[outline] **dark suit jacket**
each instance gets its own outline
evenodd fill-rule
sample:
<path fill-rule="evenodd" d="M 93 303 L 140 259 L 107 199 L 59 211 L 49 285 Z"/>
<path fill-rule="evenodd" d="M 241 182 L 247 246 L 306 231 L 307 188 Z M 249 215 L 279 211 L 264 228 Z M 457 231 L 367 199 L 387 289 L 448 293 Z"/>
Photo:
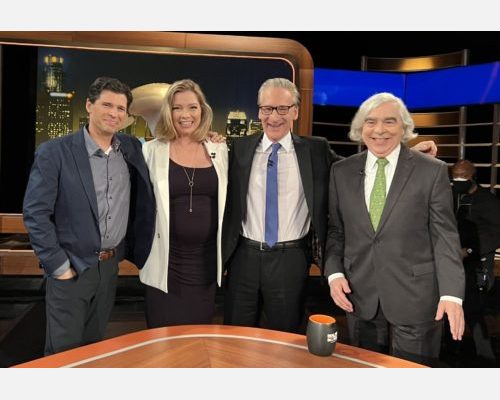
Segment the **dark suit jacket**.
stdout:
<path fill-rule="evenodd" d="M 341 158 L 331 151 L 327 141 L 323 138 L 292 135 L 293 142 L 298 161 L 305 196 L 312 222 L 312 226 L 318 238 L 319 243 L 322 249 L 326 239 L 328 197 L 328 180 L 331 163 Z M 262 134 L 233 139 L 230 152 L 228 189 L 223 227 L 223 259 L 226 264 L 236 249 L 240 233 L 242 222 L 246 217 L 247 195 L 249 188 L 249 181 L 253 158 L 257 147 L 264 134 Z"/>
<path fill-rule="evenodd" d="M 50 275 L 68 259 L 78 275 L 88 268 L 96 266 L 98 262 L 97 254 L 101 247 L 96 196 L 88 154 L 86 150 L 83 129 L 70 135 L 51 140 L 39 146 L 31 172 L 24 200 L 23 210 L 24 222 L 28 230 L 32 246 L 46 272 Z M 154 197 L 146 164 L 142 155 L 140 142 L 135 138 L 119 133 L 120 147 L 129 168 L 131 183 L 131 196 L 129 216 L 123 216 L 129 219 L 126 240 L 118 247 L 120 260 L 125 256 L 141 268 L 148 256 L 152 241 L 155 211 Z"/>
<path fill-rule="evenodd" d="M 458 225 L 461 242 L 463 248 L 471 248 L 475 257 L 493 252 L 500 247 L 500 200 L 493 194 L 488 189 L 478 186 L 475 192 L 471 194 L 464 194 L 460 195 L 460 208 L 457 212 Z"/>
<path fill-rule="evenodd" d="M 366 320 L 373 318 L 377 310 L 379 299 L 388 322 L 399 325 L 408 325 L 426 322 L 434 319 L 440 296 L 445 295 L 455 296 L 463 299 L 465 282 L 459 241 L 452 203 L 452 199 L 446 164 L 440 161 L 402 146 L 396 169 L 377 232 L 373 230 L 365 202 L 363 171 L 365 167 L 367 151 L 357 154 L 333 165 L 330 181 L 330 219 L 327 242 L 325 270 L 327 276 L 333 273 L 343 272 L 349 282 L 352 293 L 348 296 L 354 307 L 354 314 Z"/>

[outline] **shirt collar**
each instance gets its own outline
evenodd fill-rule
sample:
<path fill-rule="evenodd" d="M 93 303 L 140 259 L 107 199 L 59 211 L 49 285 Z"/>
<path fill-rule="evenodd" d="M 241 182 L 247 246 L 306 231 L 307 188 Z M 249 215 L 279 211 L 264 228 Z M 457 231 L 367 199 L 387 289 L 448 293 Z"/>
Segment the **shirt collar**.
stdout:
<path fill-rule="evenodd" d="M 376 161 L 377 163 L 378 157 L 373 154 L 369 149 L 367 152 L 366 168 L 365 168 L 367 171 L 375 169 L 377 166 Z M 401 144 L 399 144 L 390 154 L 385 157 L 389 163 L 389 165 L 395 166 L 399 157 L 400 152 L 401 148 Z"/>
<path fill-rule="evenodd" d="M 292 146 L 292 138 L 290 132 L 284 136 L 279 142 L 284 151 L 288 152 L 291 150 Z M 264 132 L 264 134 L 262 140 L 262 151 L 265 152 L 268 150 L 273 143 L 267 136 Z"/>
<path fill-rule="evenodd" d="M 89 157 L 93 155 L 100 155 L 104 153 L 100 148 L 94 141 L 90 135 L 88 129 L 88 125 L 85 125 L 83 129 L 86 149 Z M 120 147 L 120 141 L 115 134 L 112 139 L 111 144 L 112 149 L 116 152 Z"/>

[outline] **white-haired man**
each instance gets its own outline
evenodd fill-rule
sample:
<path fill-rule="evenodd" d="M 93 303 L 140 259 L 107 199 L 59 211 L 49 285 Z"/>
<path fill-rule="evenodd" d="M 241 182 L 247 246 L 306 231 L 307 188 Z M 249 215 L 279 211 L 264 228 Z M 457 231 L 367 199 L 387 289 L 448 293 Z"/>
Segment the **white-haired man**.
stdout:
<path fill-rule="evenodd" d="M 413 121 L 406 107 L 400 99 L 388 93 L 379 93 L 369 98 L 361 105 L 352 122 L 350 139 L 366 144 L 367 150 L 336 163 L 331 171 L 329 197 L 329 225 L 325 258 L 325 274 L 328 278 L 332 297 L 336 304 L 347 312 L 349 335 L 353 345 L 391 354 L 421 363 L 434 364 L 439 356 L 442 332 L 442 317 L 447 314 L 453 339 L 461 340 L 464 329 L 464 317 L 461 305 L 464 294 L 464 273 L 459 239 L 454 216 L 446 163 L 407 148 L 404 143 L 415 137 Z"/>

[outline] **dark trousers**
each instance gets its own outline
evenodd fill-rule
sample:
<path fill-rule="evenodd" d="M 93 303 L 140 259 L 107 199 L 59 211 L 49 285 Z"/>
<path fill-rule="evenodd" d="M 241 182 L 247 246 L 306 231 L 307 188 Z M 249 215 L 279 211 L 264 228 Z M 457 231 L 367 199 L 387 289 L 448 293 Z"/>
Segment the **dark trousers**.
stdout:
<path fill-rule="evenodd" d="M 304 316 L 304 298 L 309 266 L 309 262 L 306 249 L 301 247 L 261 251 L 241 240 L 232 259 L 229 263 L 225 299 L 225 308 L 224 323 L 229 325 L 248 326 L 258 326 L 261 311 L 265 320 L 263 324 L 265 328 L 284 331 L 297 332 Z"/>
<path fill-rule="evenodd" d="M 45 355 L 56 353 L 72 348 L 102 340 L 114 303 L 117 283 L 118 269 L 118 260 L 116 256 L 106 261 L 100 261 L 97 267 L 89 268 L 76 278 L 65 280 L 59 280 L 48 276 L 46 283 L 46 332 Z"/>
<path fill-rule="evenodd" d="M 347 313 L 347 318 L 350 341 L 352 345 L 381 353 L 389 354 L 399 358 L 431 366 L 437 366 L 440 352 L 443 327 L 442 321 L 438 321 L 432 320 L 424 323 L 413 325 L 394 325 L 389 323 L 384 315 L 380 304 L 376 316 L 370 320 L 364 320 L 357 317 L 351 313 Z"/>
<path fill-rule="evenodd" d="M 484 261 L 481 262 L 479 258 L 467 257 L 464 260 L 466 283 L 464 305 L 464 311 L 465 321 L 472 335 L 476 350 L 476 355 L 482 359 L 494 362 L 495 358 L 486 321 L 484 316 L 489 293 L 487 289 L 492 287 L 494 282 L 494 252 L 484 255 Z M 477 276 L 476 272 L 481 266 L 483 262 L 488 267 L 489 277 L 489 286 L 482 291 L 479 290 L 477 284 Z"/>

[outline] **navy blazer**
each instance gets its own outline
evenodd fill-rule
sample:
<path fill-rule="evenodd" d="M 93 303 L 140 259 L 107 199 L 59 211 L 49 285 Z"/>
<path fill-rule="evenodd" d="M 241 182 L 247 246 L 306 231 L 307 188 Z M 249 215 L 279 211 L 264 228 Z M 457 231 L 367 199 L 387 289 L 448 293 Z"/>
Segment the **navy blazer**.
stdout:
<path fill-rule="evenodd" d="M 47 274 L 51 274 L 68 259 L 78 275 L 89 268 L 97 266 L 98 260 L 98 253 L 101 248 L 98 218 L 97 202 L 90 163 L 85 143 L 83 128 L 75 133 L 43 143 L 37 150 L 26 190 L 23 207 L 23 216 L 25 225 L 28 230 L 31 244 Z M 128 217 L 126 240 L 118 246 L 119 259 L 127 258 L 140 268 L 144 265 L 152 245 L 155 213 L 155 201 L 147 167 L 143 157 L 139 140 L 128 135 L 117 134 L 121 144 L 120 148 L 130 171 L 131 189 L 130 209 Z"/>

